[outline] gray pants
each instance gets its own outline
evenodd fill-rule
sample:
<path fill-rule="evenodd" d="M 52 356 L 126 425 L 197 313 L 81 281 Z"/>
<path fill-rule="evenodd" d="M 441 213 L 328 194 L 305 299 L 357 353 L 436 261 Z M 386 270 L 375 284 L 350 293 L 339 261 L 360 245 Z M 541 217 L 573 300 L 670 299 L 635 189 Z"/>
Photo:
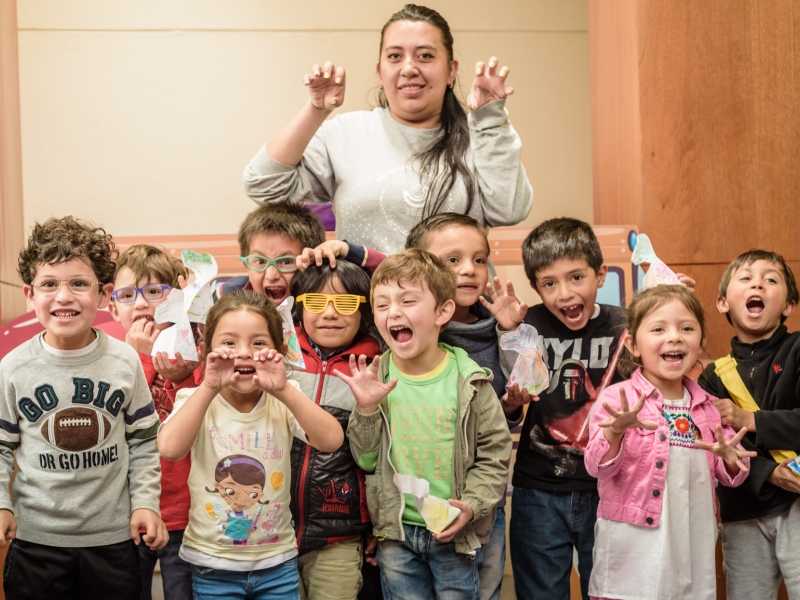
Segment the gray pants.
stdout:
<path fill-rule="evenodd" d="M 767 600 L 776 599 L 781 577 L 785 582 L 790 600 L 800 600 L 800 500 L 796 500 L 787 512 L 761 518 L 722 524 L 720 532 L 724 558 L 723 563 L 726 580 L 727 598 L 731 600 Z"/>

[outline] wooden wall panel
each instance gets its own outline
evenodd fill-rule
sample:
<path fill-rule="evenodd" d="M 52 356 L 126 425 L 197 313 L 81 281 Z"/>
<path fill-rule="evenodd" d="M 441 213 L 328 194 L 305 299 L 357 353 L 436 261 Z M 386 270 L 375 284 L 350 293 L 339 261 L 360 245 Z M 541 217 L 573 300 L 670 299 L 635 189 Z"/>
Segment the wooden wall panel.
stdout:
<path fill-rule="evenodd" d="M 636 0 L 618 0 L 614 2 L 589 1 L 590 82 L 591 90 L 594 210 L 595 224 L 632 223 L 642 227 L 641 133 L 640 129 L 639 100 L 637 15 L 638 9 Z"/>
<path fill-rule="evenodd" d="M 24 240 L 23 223 L 22 181 L 17 40 L 16 2 L 12 0 L 3 0 L 0 4 L 0 322 L 4 323 L 25 311 L 25 305 L 20 282 L 16 272 L 17 256 Z"/>
<path fill-rule="evenodd" d="M 789 258 L 800 258 L 800 241 L 795 228 L 800 221 L 800 164 L 796 159 L 800 146 L 800 111 L 797 104 L 800 69 L 797 40 L 799 4 L 792 0 L 733 2 L 716 0 L 700 3 L 667 3 L 641 0 L 639 18 L 639 89 L 642 137 L 643 231 L 649 234 L 664 261 L 675 263 L 713 263 L 729 261 L 743 250 L 760 246 L 779 251 Z"/>

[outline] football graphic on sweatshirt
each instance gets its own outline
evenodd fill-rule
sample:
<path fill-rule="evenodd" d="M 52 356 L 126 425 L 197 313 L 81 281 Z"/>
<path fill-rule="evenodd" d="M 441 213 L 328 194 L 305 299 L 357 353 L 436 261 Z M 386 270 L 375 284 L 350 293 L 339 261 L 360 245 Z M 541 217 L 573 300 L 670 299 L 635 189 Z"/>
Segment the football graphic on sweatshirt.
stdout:
<path fill-rule="evenodd" d="M 111 429 L 111 425 L 107 418 L 91 408 L 73 407 L 61 410 L 49 415 L 41 427 L 41 433 L 46 440 L 61 449 L 67 451 L 76 452 L 88 450 L 102 443 L 107 437 Z"/>

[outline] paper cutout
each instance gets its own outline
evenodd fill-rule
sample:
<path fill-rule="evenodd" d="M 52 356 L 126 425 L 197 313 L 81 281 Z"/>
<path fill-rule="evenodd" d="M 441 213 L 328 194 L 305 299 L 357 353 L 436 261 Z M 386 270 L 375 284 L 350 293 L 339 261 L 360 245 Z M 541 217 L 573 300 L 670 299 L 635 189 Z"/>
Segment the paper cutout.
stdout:
<path fill-rule="evenodd" d="M 285 299 L 278 307 L 278 311 L 281 315 L 283 323 L 283 329 L 284 341 L 286 346 L 284 354 L 285 361 L 294 366 L 304 369 L 305 365 L 302 353 L 292 317 L 292 308 L 294 304 L 294 298 L 290 296 Z"/>
<path fill-rule="evenodd" d="M 502 335 L 499 342 L 500 347 L 505 350 L 518 352 L 518 356 L 507 383 L 507 387 L 517 384 L 521 389 L 525 389 L 532 395 L 537 395 L 549 386 L 550 379 L 548 370 L 537 347 L 538 339 L 538 332 L 534 327 L 526 324 L 521 324 L 516 330 Z"/>
<path fill-rule="evenodd" d="M 788 464 L 789 469 L 797 476 L 800 477 L 800 464 L 798 464 L 798 459 L 796 458 Z"/>
<path fill-rule="evenodd" d="M 453 506 L 445 499 L 430 495 L 428 480 L 395 473 L 393 479 L 394 483 L 403 494 L 410 494 L 414 499 L 417 509 L 425 522 L 427 529 L 434 533 L 440 533 L 461 514 L 461 510 Z"/>
<path fill-rule="evenodd" d="M 210 284 L 218 271 L 217 264 L 213 256 L 207 253 L 199 253 L 184 249 L 181 256 L 183 264 L 195 274 L 195 279 L 182 290 L 173 288 L 165 301 L 156 308 L 154 318 L 157 323 L 174 323 L 160 333 L 154 344 L 151 353 L 154 357 L 157 352 L 166 352 L 170 359 L 174 359 L 176 353 L 180 353 L 184 360 L 198 360 L 195 343 L 190 323 L 205 323 L 206 316 L 213 303 Z"/>
<path fill-rule="evenodd" d="M 631 262 L 636 265 L 640 265 L 645 272 L 642 289 L 648 289 L 663 284 L 672 284 L 683 285 L 674 272 L 662 261 L 656 256 L 651 242 L 646 234 L 641 234 L 637 236 L 637 244 L 634 249 L 631 259 Z"/>

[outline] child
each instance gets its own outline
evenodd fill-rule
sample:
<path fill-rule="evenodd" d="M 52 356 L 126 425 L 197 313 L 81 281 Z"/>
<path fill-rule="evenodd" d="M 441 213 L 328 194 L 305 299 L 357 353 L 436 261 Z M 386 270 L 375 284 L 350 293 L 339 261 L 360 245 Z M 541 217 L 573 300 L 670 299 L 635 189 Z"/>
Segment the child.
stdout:
<path fill-rule="evenodd" d="M 371 530 L 364 487 L 364 475 L 354 462 L 347 439 L 335 453 L 325 454 L 296 438 L 292 447 L 292 495 L 291 508 L 297 536 L 301 598 L 315 600 L 355 600 L 361 586 L 362 550 L 361 536 Z M 296 298 L 295 311 L 298 337 L 305 362 L 305 371 L 295 370 L 292 377 L 299 382 L 301 391 L 336 418 L 344 431 L 355 404 L 353 395 L 346 383 L 331 373 L 338 370 L 349 375 L 349 354 L 373 357 L 380 353 L 378 342 L 367 333 L 373 322 L 369 302 L 370 277 L 358 266 L 340 259 L 334 269 L 326 263 L 312 266 L 292 279 L 292 295 Z"/>
<path fill-rule="evenodd" d="M 747 429 L 735 434 L 729 427 L 724 430 L 711 396 L 685 375 L 696 365 L 704 339 L 704 315 L 698 299 L 682 285 L 663 285 L 641 292 L 629 306 L 625 347 L 639 367 L 630 380 L 609 387 L 601 394 L 590 420 L 590 439 L 584 456 L 588 473 L 597 477 L 600 496 L 593 566 L 589 589 L 592 598 L 620 598 L 694 600 L 714 600 L 716 596 L 715 547 L 716 543 L 715 479 L 726 486 L 739 486 L 747 475 L 749 457 L 756 455 L 737 446 Z"/>
<path fill-rule="evenodd" d="M 241 254 L 240 259 L 248 270 L 247 276 L 234 277 L 221 285 L 218 296 L 237 290 L 252 290 L 266 295 L 277 306 L 289 296 L 291 280 L 297 270 L 296 257 L 301 254 L 304 248 L 314 248 L 325 242 L 325 232 L 318 217 L 305 206 L 285 201 L 279 201 L 262 206 L 248 214 L 240 226 L 238 236 Z"/>
<path fill-rule="evenodd" d="M 576 219 L 559 218 L 543 222 L 528 235 L 522 246 L 525 273 L 544 302 L 528 309 L 514 297 L 511 286 L 503 295 L 497 279 L 489 297 L 494 301 L 490 307 L 501 330 L 514 330 L 522 321 L 538 329 L 540 345 L 539 349 L 551 375 L 551 386 L 536 399 L 511 389 L 503 406 L 508 418 L 521 419 L 522 404 L 535 400 L 528 408 L 520 437 L 514 469 L 510 545 L 516 597 L 534 600 L 569 599 L 573 549 L 577 550 L 582 595 L 587 599 L 598 497 L 596 480 L 586 472 L 582 455 L 587 443 L 589 413 L 595 399 L 605 385 L 621 380 L 616 368 L 622 349 L 619 336 L 624 328 L 624 312 L 621 308 L 596 304 L 597 290 L 603 285 L 606 271 L 599 243 L 590 225 Z M 500 350 L 505 373 L 510 373 L 518 354 Z"/>
<path fill-rule="evenodd" d="M 116 261 L 115 288 L 108 310 L 126 331 L 126 342 L 138 352 L 155 407 L 162 423 L 172 411 L 173 404 L 165 389 L 165 383 L 181 384 L 198 364 L 193 361 L 186 361 L 177 353 L 175 365 L 162 353 L 155 359 L 151 355 L 153 345 L 160 332 L 171 324 L 157 324 L 154 320 L 155 310 L 167 297 L 172 287 L 177 287 L 185 274 L 182 264 L 156 247 L 142 244 L 129 247 Z M 191 567 L 178 554 L 188 520 L 190 497 L 187 483 L 191 459 L 187 457 L 174 463 L 161 458 L 161 515 L 169 534 L 169 541 L 164 548 L 154 552 L 145 545 L 138 546 L 142 579 L 142 600 L 151 598 L 152 581 L 155 564 L 159 560 L 165 598 L 191 598 Z"/>
<path fill-rule="evenodd" d="M 452 271 L 456 278 L 455 311 L 450 321 L 440 334 L 439 341 L 464 350 L 479 366 L 489 369 L 494 375 L 492 386 L 499 399 L 506 394 L 506 381 L 501 369 L 495 319 L 487 308 L 481 303 L 488 281 L 489 244 L 484 230 L 473 217 L 457 213 L 441 213 L 425 219 L 412 229 L 406 241 L 406 248 L 421 248 L 434 254 Z M 505 492 L 497 507 L 497 515 L 490 540 L 482 549 L 484 562 L 480 569 L 481 600 L 497 600 L 500 595 L 505 563 L 506 545 Z M 521 411 L 516 421 L 508 421 L 509 430 L 521 423 Z"/>
<path fill-rule="evenodd" d="M 342 445 L 343 433 L 335 418 L 313 403 L 286 379 L 282 355 L 276 349 L 283 339 L 281 317 L 266 295 L 250 291 L 236 291 L 222 297 L 208 313 L 202 346 L 207 353 L 204 380 L 197 389 L 179 391 L 173 411 L 158 434 L 158 449 L 167 460 L 180 460 L 191 451 L 192 461 L 189 485 L 192 496 L 189 523 L 179 555 L 192 564 L 194 597 L 198 599 L 217 597 L 298 598 L 297 549 L 288 512 L 290 483 L 289 445 L 292 433 L 324 452 L 332 452 Z"/>
<path fill-rule="evenodd" d="M 350 418 L 348 435 L 355 460 L 367 473 L 368 507 L 379 543 L 378 552 L 384 595 L 388 598 L 449 598 L 478 599 L 481 545 L 487 543 L 493 526 L 496 506 L 504 492 L 512 441 L 491 383 L 491 374 L 469 359 L 465 351 L 438 342 L 440 331 L 454 313 L 455 278 L 436 256 L 416 248 L 388 257 L 377 269 L 372 279 L 371 300 L 376 324 L 390 350 L 368 367 L 365 356 L 350 359 L 351 376 L 339 374 L 352 388 L 357 406 Z M 402 494 L 395 482 L 408 482 L 412 478 L 428 480 L 430 495 L 445 499 L 462 512 L 439 534 L 429 532 L 411 494 Z"/>
<path fill-rule="evenodd" d="M 708 365 L 699 381 L 703 388 L 721 399 L 715 402 L 725 424 L 736 430 L 748 429 L 742 446 L 759 454 L 751 462 L 751 474 L 741 488 L 720 490 L 721 532 L 728 599 L 735 600 L 749 598 L 775 598 L 782 576 L 790 598 L 800 597 L 800 563 L 797 559 L 797 537 L 800 533 L 800 479 L 786 465 L 791 454 L 780 451 L 800 452 L 800 384 L 800 332 L 789 333 L 783 322 L 793 313 L 799 298 L 794 275 L 782 257 L 774 252 L 752 250 L 737 257 L 727 268 L 720 283 L 717 307 L 733 326 L 736 335 L 731 341 L 731 355 Z"/>
<path fill-rule="evenodd" d="M 6 558 L 4 588 L 8 598 L 78 597 L 90 590 L 93 597 L 139 599 L 141 586 L 138 559 L 139 529 L 147 530 L 142 539 L 154 551 L 167 543 L 167 531 L 159 516 L 159 459 L 154 441 L 159 421 L 135 350 L 91 326 L 98 309 L 107 306 L 113 286 L 115 244 L 104 230 L 69 216 L 36 224 L 25 248 L 19 254 L 19 270 L 28 306 L 46 330 L 6 355 L 0 366 L 0 545 L 14 538 Z M 19 469 L 14 482 L 13 503 L 8 492 L 15 461 Z"/>

